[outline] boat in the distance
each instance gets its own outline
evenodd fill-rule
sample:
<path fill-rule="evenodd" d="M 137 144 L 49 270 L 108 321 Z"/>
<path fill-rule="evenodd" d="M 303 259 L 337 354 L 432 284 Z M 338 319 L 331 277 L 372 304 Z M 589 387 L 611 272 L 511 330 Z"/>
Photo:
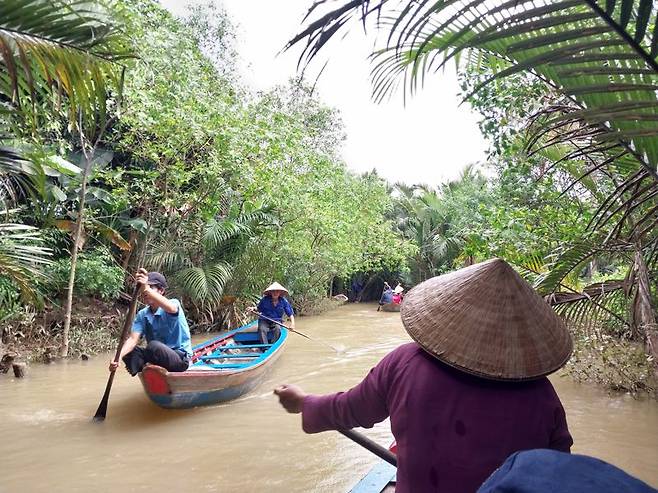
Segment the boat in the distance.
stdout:
<path fill-rule="evenodd" d="M 237 398 L 255 388 L 264 378 L 283 351 L 288 335 L 288 330 L 282 327 L 279 339 L 269 344 L 261 344 L 257 330 L 257 321 L 244 326 L 197 345 L 193 347 L 193 354 L 190 367 L 185 372 L 170 372 L 163 368 L 155 365 L 147 364 L 139 375 L 147 396 L 160 407 L 177 409 L 211 405 Z"/>
<path fill-rule="evenodd" d="M 388 312 L 399 312 L 401 307 L 401 303 L 397 303 L 391 302 L 392 303 L 388 303 L 381 305 L 381 310 Z"/>

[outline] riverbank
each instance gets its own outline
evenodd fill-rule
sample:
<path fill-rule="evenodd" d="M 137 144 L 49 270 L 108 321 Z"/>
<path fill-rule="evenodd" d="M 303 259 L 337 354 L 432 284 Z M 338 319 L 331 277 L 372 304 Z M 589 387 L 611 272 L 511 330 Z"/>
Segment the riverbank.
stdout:
<path fill-rule="evenodd" d="M 593 339 L 576 332 L 574 336 L 574 353 L 564 370 L 577 382 L 600 387 L 612 393 L 629 393 L 635 396 L 646 395 L 658 400 L 658 385 L 653 376 L 651 365 L 641 345 L 619 341 L 610 337 Z M 2 339 L 0 346 L 0 362 L 3 357 L 9 365 L 0 363 L 0 373 L 9 371 L 12 360 L 31 363 L 50 363 L 59 358 L 63 313 L 61 309 L 50 307 L 40 312 L 24 312 L 21 317 L 1 325 Z M 114 350 L 123 324 L 127 305 L 121 301 L 107 302 L 93 298 L 76 298 L 70 330 L 70 343 L 68 359 L 87 359 L 92 356 Z M 335 309 L 345 302 L 332 298 L 325 298 L 304 304 L 301 311 L 303 316 L 316 316 Z M 234 308 L 232 316 L 232 329 L 253 318 L 249 311 Z M 223 331 L 209 330 L 207 326 L 195 324 L 193 320 L 189 320 L 193 334 L 219 333 Z"/>
<path fill-rule="evenodd" d="M 57 307 L 49 306 L 40 312 L 24 311 L 11 320 L 0 323 L 0 361 L 4 357 L 29 363 L 50 363 L 57 360 L 61 344 L 63 320 L 63 310 Z M 115 350 L 124 321 L 127 305 L 121 301 L 107 302 L 93 298 L 83 297 L 75 300 L 71 323 L 68 359 L 87 359 L 98 354 Z M 306 305 L 301 316 L 318 315 L 336 308 L 345 302 L 339 300 L 327 298 Z M 235 310 L 232 314 L 232 329 L 254 318 L 247 310 Z M 194 320 L 188 320 L 192 334 L 220 333 L 224 330 L 208 330 L 208 326 L 195 324 Z M 0 372 L 5 370 L 0 365 Z"/>

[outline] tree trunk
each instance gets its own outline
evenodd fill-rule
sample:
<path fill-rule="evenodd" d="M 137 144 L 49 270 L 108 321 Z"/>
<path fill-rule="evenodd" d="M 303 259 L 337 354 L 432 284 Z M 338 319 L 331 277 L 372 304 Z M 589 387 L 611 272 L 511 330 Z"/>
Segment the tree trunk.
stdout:
<path fill-rule="evenodd" d="M 640 331 L 644 336 L 646 350 L 648 355 L 652 356 L 654 367 L 654 374 L 658 379 L 658 328 L 652 304 L 651 296 L 650 283 L 647 266 L 640 249 L 635 253 L 634 264 L 637 282 L 637 289 L 634 301 L 633 311 L 635 323 Z"/>
<path fill-rule="evenodd" d="M 77 262 L 80 239 L 82 234 L 87 184 L 88 175 L 91 167 L 93 152 L 89 154 L 83 149 L 83 153 L 85 161 L 83 171 L 82 183 L 79 195 L 79 199 L 78 216 L 76 222 L 71 253 L 71 267 L 66 297 L 64 321 L 62 344 L 60 350 L 60 357 L 67 357 L 69 348 L 69 338 L 72 310 L 73 290 L 74 286 Z"/>

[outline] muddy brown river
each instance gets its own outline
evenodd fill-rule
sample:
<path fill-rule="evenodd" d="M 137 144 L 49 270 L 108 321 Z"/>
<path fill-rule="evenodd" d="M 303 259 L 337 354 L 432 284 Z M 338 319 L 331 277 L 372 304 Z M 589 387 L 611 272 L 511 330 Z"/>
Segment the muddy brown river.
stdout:
<path fill-rule="evenodd" d="M 346 491 L 379 459 L 334 431 L 308 436 L 301 431 L 299 415 L 286 414 L 270 391 L 279 383 L 295 383 L 314 393 L 343 390 L 357 383 L 387 352 L 409 339 L 402 327 L 398 313 L 376 312 L 376 304 L 351 304 L 320 316 L 299 318 L 297 328 L 312 337 L 347 349 L 338 355 L 325 346 L 291 334 L 287 349 L 263 384 L 247 396 L 222 405 L 181 411 L 161 410 L 146 398 L 138 380 L 121 371 L 116 375 L 105 423 L 95 425 L 91 420 L 105 387 L 109 354 L 88 360 L 31 367 L 27 379 L 19 380 L 0 374 L 0 493 L 39 492 L 307 492 L 338 493 Z M 620 467 L 658 488 L 658 402 L 621 395 L 610 396 L 599 388 L 572 383 L 570 379 L 553 376 L 553 382 L 565 406 L 569 425 L 575 441 L 574 452 L 596 456 Z M 387 421 L 363 432 L 386 447 L 392 439 Z"/>

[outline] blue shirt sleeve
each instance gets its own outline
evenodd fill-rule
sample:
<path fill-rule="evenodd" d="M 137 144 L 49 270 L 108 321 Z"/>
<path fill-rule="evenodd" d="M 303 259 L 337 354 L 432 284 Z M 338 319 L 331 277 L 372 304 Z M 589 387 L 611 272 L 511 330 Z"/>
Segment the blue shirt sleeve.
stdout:
<path fill-rule="evenodd" d="M 264 305 L 265 297 L 262 297 L 257 306 L 257 310 L 262 313 L 264 308 Z"/>
<path fill-rule="evenodd" d="M 140 310 L 137 314 L 133 322 L 132 328 L 132 332 L 136 332 L 141 334 L 143 335 L 144 334 L 145 324 L 145 318 L 144 314 L 142 310 Z"/>
<path fill-rule="evenodd" d="M 295 315 L 292 307 L 288 300 L 284 298 L 282 298 L 285 302 L 284 306 L 284 310 L 288 317 Z"/>
<path fill-rule="evenodd" d="M 179 314 L 181 309 L 181 305 L 178 299 L 173 298 L 168 300 L 175 305 L 176 305 L 177 310 L 176 313 L 171 314 L 163 310 L 167 316 L 178 317 Z"/>

